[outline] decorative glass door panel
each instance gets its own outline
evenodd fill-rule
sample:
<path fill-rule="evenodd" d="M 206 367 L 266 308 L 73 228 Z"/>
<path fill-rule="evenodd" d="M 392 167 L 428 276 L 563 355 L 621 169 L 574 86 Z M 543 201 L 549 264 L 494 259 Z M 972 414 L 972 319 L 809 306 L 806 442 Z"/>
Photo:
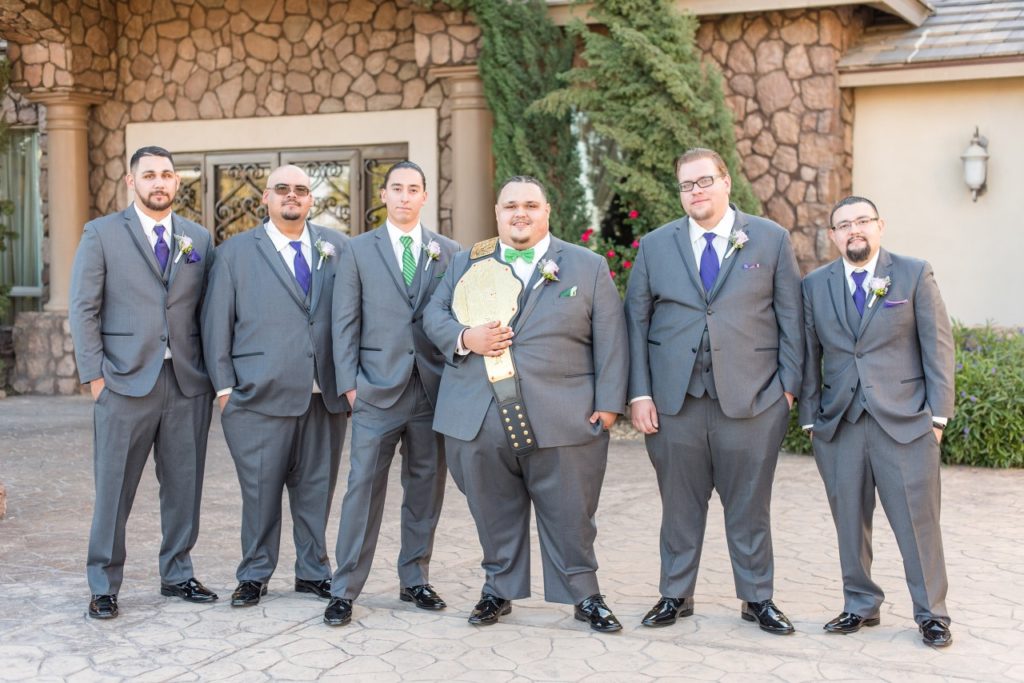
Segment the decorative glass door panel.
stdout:
<path fill-rule="evenodd" d="M 212 191 L 207 193 L 208 208 L 206 214 L 211 223 L 206 226 L 211 229 L 218 244 L 261 223 L 266 215 L 266 208 L 261 202 L 268 176 L 277 164 L 276 154 L 270 155 L 235 155 L 229 156 L 207 155 L 207 177 L 211 179 Z"/>
<path fill-rule="evenodd" d="M 311 223 L 335 229 L 347 234 L 354 234 L 352 221 L 354 204 L 358 204 L 358 179 L 353 177 L 353 159 L 358 159 L 358 153 L 354 151 L 344 152 L 291 152 L 281 154 L 282 164 L 293 164 L 303 169 L 310 178 L 312 196 L 314 201 L 308 219 Z"/>

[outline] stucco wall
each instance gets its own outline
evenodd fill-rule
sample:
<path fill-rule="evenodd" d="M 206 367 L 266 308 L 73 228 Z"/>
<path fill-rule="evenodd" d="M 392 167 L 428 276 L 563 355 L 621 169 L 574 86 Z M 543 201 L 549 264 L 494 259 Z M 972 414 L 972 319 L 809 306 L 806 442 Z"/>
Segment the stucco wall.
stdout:
<path fill-rule="evenodd" d="M 855 90 L 853 192 L 873 199 L 888 224 L 882 245 L 893 251 L 930 260 L 951 316 L 971 325 L 991 320 L 1002 325 L 1024 325 L 1024 267 L 1020 264 L 1024 246 L 1024 141 L 1020 126 L 1024 121 L 1024 78 L 916 85 L 866 87 Z M 989 140 L 988 189 L 974 204 L 964 181 L 960 156 L 966 148 L 976 125 Z"/>

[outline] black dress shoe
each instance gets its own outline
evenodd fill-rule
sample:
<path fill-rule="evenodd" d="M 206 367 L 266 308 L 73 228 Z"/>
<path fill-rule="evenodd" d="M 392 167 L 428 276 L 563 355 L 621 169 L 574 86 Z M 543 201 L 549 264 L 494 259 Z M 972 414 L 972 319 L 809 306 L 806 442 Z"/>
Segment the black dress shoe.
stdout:
<path fill-rule="evenodd" d="M 187 601 L 201 603 L 216 601 L 218 598 L 217 594 L 209 590 L 193 577 L 184 582 L 176 584 L 168 584 L 162 583 L 160 591 L 162 596 L 173 597 L 179 597 Z"/>
<path fill-rule="evenodd" d="M 842 612 L 841 614 L 824 625 L 823 629 L 829 633 L 850 634 L 859 631 L 861 627 L 872 627 L 880 624 L 880 618 L 876 616 L 872 618 L 863 618 L 856 614 L 848 612 Z"/>
<path fill-rule="evenodd" d="M 262 596 L 267 594 L 267 586 L 261 582 L 251 581 L 241 581 L 236 588 L 231 597 L 231 606 L 236 607 L 252 606 L 259 603 Z"/>
<path fill-rule="evenodd" d="M 341 626 L 347 624 L 351 621 L 352 613 L 352 600 L 343 598 L 331 598 L 329 603 L 324 612 L 323 622 L 331 626 Z"/>
<path fill-rule="evenodd" d="M 922 640 L 924 644 L 937 648 L 943 648 L 948 646 L 952 643 L 953 637 L 948 625 L 936 620 L 932 619 L 926 621 L 919 625 L 919 630 L 922 635 Z"/>
<path fill-rule="evenodd" d="M 511 601 L 500 598 L 490 594 L 482 594 L 481 599 L 474 608 L 468 620 L 469 624 L 480 625 L 488 625 L 497 623 L 499 617 L 511 613 Z"/>
<path fill-rule="evenodd" d="M 101 619 L 111 619 L 118 616 L 117 595 L 92 595 L 88 610 L 88 616 L 92 618 Z"/>
<path fill-rule="evenodd" d="M 426 584 L 416 586 L 404 587 L 400 588 L 400 600 L 415 603 L 416 607 L 428 610 L 440 610 L 446 608 L 446 603 L 436 592 L 431 585 Z"/>
<path fill-rule="evenodd" d="M 591 629 L 601 632 L 612 632 L 622 630 L 622 625 L 605 603 L 602 595 L 596 594 L 585 599 L 576 605 L 574 611 L 574 616 L 576 620 L 588 622 Z"/>
<path fill-rule="evenodd" d="M 331 599 L 331 579 L 313 580 L 300 579 L 295 578 L 295 591 L 301 593 L 311 593 L 316 595 L 321 598 L 327 599 Z"/>
<path fill-rule="evenodd" d="M 741 611 L 741 616 L 744 620 L 757 622 L 763 631 L 779 635 L 786 635 L 794 633 L 795 629 L 788 619 L 772 600 L 768 599 L 760 602 L 744 602 Z"/>
<path fill-rule="evenodd" d="M 693 598 L 674 598 L 662 597 L 658 602 L 643 618 L 642 625 L 649 627 L 662 627 L 674 624 L 678 618 L 687 617 L 693 615 Z"/>

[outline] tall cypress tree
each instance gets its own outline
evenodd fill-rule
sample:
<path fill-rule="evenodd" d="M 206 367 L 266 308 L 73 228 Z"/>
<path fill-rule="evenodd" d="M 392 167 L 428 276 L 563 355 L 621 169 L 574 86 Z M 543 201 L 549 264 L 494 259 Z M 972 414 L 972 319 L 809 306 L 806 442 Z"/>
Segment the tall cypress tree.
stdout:
<path fill-rule="evenodd" d="M 677 184 L 673 170 L 674 159 L 686 149 L 699 146 L 714 149 L 724 157 L 733 179 L 732 199 L 743 211 L 758 212 L 759 203 L 741 172 L 735 145 L 732 115 L 725 102 L 720 75 L 713 66 L 702 64 L 695 43 L 696 18 L 678 13 L 670 0 L 597 0 L 590 18 L 607 29 L 601 32 L 591 31 L 578 22 L 571 30 L 583 40 L 582 65 L 573 68 L 564 76 L 566 86 L 550 94 L 535 106 L 536 110 L 559 115 L 575 109 L 585 114 L 597 135 L 613 142 L 619 153 L 603 158 L 604 171 L 613 179 L 620 203 L 632 212 L 631 229 L 636 237 L 680 215 Z"/>

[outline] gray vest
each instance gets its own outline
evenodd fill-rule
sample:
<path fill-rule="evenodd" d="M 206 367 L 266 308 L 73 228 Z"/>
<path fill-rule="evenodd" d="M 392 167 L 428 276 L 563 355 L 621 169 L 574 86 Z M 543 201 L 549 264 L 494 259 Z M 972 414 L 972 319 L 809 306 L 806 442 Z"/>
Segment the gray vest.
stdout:
<path fill-rule="evenodd" d="M 698 398 L 706 394 L 711 398 L 717 400 L 718 396 L 712 369 L 712 360 L 709 331 L 706 325 L 696 351 L 696 356 L 687 389 L 687 394 Z"/>
<path fill-rule="evenodd" d="M 844 415 L 844 419 L 851 423 L 855 423 L 867 409 L 866 399 L 860 382 L 858 382 L 853 398 Z M 851 295 L 847 292 L 845 310 L 847 321 L 854 333 L 855 337 L 859 337 L 859 332 L 862 320 L 861 316 L 857 311 Z"/>

